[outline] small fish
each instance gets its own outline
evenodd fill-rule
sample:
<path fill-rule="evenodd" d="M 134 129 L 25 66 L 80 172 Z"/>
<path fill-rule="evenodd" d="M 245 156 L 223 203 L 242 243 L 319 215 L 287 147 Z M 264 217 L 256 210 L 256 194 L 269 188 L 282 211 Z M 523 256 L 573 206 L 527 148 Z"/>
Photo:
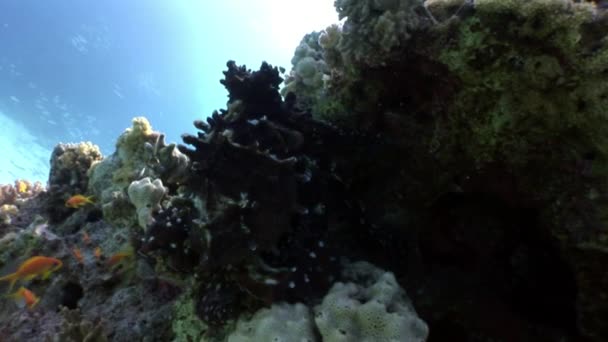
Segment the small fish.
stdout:
<path fill-rule="evenodd" d="M 10 285 L 8 290 L 9 294 L 13 288 L 15 283 L 19 280 L 24 280 L 29 281 L 40 275 L 43 280 L 48 278 L 52 272 L 59 270 L 63 264 L 61 260 L 55 258 L 42 256 L 34 256 L 23 262 L 19 267 L 16 272 L 0 277 L 0 281 L 9 281 Z"/>
<path fill-rule="evenodd" d="M 36 296 L 33 292 L 26 288 L 22 286 L 14 293 L 6 296 L 6 297 L 14 299 L 18 304 L 21 307 L 25 306 L 29 309 L 33 309 L 33 308 L 40 300 L 40 298 Z"/>
<path fill-rule="evenodd" d="M 82 239 L 83 237 L 83 242 L 87 245 L 89 245 L 91 242 L 90 237 L 86 231 L 84 231 L 83 234 Z"/>
<path fill-rule="evenodd" d="M 78 261 L 80 264 L 84 264 L 84 258 L 80 249 L 78 248 L 74 248 L 73 247 L 72 252 L 74 256 Z"/>
<path fill-rule="evenodd" d="M 98 247 L 100 246 L 96 247 L 94 251 L 94 255 L 97 260 L 100 260 L 102 256 L 102 251 L 100 247 Z"/>
<path fill-rule="evenodd" d="M 89 197 L 80 194 L 76 194 L 71 197 L 65 202 L 65 206 L 71 208 L 79 208 L 88 204 L 94 204 L 94 201 L 92 200 L 93 196 L 87 196 Z"/>
<path fill-rule="evenodd" d="M 130 248 L 123 251 L 119 252 L 118 252 L 113 255 L 108 259 L 107 264 L 108 267 L 112 268 L 119 264 L 120 263 L 125 259 L 133 257 L 134 253 L 132 248 Z"/>

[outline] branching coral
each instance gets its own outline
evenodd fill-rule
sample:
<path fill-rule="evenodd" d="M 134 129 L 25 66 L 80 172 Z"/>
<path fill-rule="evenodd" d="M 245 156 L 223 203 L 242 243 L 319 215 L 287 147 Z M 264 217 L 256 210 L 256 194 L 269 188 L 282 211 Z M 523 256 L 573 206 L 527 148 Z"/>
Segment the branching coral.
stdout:
<path fill-rule="evenodd" d="M 147 253 L 153 252 L 159 250 L 166 255 L 171 257 L 171 266 L 176 269 L 190 269 L 193 263 L 198 262 L 199 254 L 192 244 L 192 238 L 195 234 L 195 230 L 199 229 L 194 220 L 196 216 L 196 210 L 191 200 L 178 197 L 173 197 L 172 201 L 168 202 L 157 211 L 153 216 L 152 222 L 147 229 L 141 245 L 140 251 Z"/>
<path fill-rule="evenodd" d="M 185 135 L 183 140 L 194 148 L 178 146 L 192 161 L 188 186 L 193 192 L 200 225 L 189 232 L 188 244 L 199 246 L 201 261 L 198 268 L 202 278 L 197 309 L 201 318 L 212 324 L 222 324 L 236 313 L 241 312 L 243 303 L 270 302 L 282 299 L 293 300 L 310 300 L 327 289 L 337 266 L 337 253 L 328 234 L 328 221 L 341 221 L 334 216 L 350 217 L 358 222 L 359 218 L 340 203 L 344 200 L 339 192 L 328 192 L 326 185 L 333 182 L 340 183 L 331 172 L 328 159 L 327 139 L 335 139 L 343 133 L 327 125 L 311 119 L 309 115 L 295 111 L 280 100 L 278 70 L 264 63 L 259 71 L 252 72 L 229 61 L 224 82 L 230 93 L 229 109 L 213 115 L 206 123 L 196 121 L 195 126 L 202 131 L 197 136 Z M 330 211 L 325 208 L 341 208 Z"/>
<path fill-rule="evenodd" d="M 19 204 L 27 199 L 37 195 L 45 190 L 45 188 L 40 182 L 36 182 L 32 183 L 26 180 L 20 179 L 22 180 L 17 180 L 12 184 L 6 184 L 0 185 L 0 205 L 8 204 L 9 205 Z"/>

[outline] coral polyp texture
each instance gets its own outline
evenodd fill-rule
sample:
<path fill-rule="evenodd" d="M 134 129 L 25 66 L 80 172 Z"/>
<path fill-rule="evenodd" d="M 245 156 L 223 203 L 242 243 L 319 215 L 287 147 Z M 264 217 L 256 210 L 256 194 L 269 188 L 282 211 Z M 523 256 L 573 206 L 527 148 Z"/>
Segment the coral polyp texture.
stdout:
<path fill-rule="evenodd" d="M 295 49 L 290 73 L 264 62 L 257 71 L 229 60 L 221 82 L 228 92 L 227 106 L 194 123 L 194 132 L 183 134 L 181 143 L 171 143 L 143 117 L 137 117 L 116 141 L 116 151 L 104 158 L 93 143 L 59 144 L 52 153 L 48 187 L 21 180 L 0 187 L 0 277 L 6 280 L 31 256 L 48 256 L 62 261 L 62 268 L 31 282 L 26 274 L 20 282 L 38 302 L 29 308 L 16 293 L 0 300 L 0 341 L 307 341 L 608 341 L 607 261 L 608 109 L 608 14 L 604 2 L 560 0 L 336 0 L 335 5 L 342 22 L 305 35 Z"/>
<path fill-rule="evenodd" d="M 152 222 L 152 213 L 159 210 L 161 200 L 165 194 L 166 190 L 160 179 L 156 179 L 152 182 L 149 177 L 145 177 L 144 179 L 132 181 L 127 189 L 127 192 L 131 201 L 136 208 L 138 219 L 138 223 L 142 229 L 147 229 L 148 225 Z"/>

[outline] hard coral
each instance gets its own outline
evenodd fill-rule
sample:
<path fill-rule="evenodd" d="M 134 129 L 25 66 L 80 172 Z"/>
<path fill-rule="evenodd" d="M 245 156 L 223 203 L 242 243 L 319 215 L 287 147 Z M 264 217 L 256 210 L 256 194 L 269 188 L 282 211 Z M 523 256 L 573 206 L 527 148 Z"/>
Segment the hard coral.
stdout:
<path fill-rule="evenodd" d="M 160 179 L 156 179 L 152 182 L 149 177 L 145 177 L 144 179 L 132 181 L 127 190 L 130 199 L 137 209 L 138 222 L 141 228 L 145 230 L 149 227 L 147 226 L 152 223 L 152 213 L 160 209 L 160 202 L 166 192 L 166 190 Z"/>
<path fill-rule="evenodd" d="M 185 182 L 188 172 L 190 160 L 187 156 L 179 151 L 176 144 L 170 144 L 158 149 L 158 172 L 162 180 L 163 178 L 167 184 L 174 184 L 178 185 Z"/>
<path fill-rule="evenodd" d="M 213 327 L 220 327 L 228 323 L 229 321 L 237 318 L 240 312 L 244 310 L 245 303 L 243 302 L 244 294 L 243 290 L 239 288 L 238 284 L 224 277 L 230 273 L 225 270 L 219 270 L 218 274 L 208 277 L 205 282 L 201 284 L 198 293 L 198 298 L 195 309 L 198 317 L 207 324 Z"/>
<path fill-rule="evenodd" d="M 194 247 L 192 243 L 192 239 L 196 234 L 192 231 L 198 229 L 197 225 L 194 221 L 196 214 L 196 210 L 191 200 L 183 198 L 175 197 L 160 208 L 153 216 L 152 222 L 147 229 L 141 245 L 140 251 L 147 253 L 153 252 L 159 250 L 172 258 L 172 267 L 176 269 L 182 269 L 186 266 L 190 266 L 193 262 L 198 261 L 199 253 Z"/>
<path fill-rule="evenodd" d="M 243 309 L 233 304 L 258 301 L 269 302 L 282 299 L 295 300 L 310 300 L 328 288 L 336 265 L 335 250 L 328 236 L 328 216 L 340 214 L 324 210 L 342 200 L 327 192 L 325 185 L 329 182 L 337 182 L 328 166 L 326 143 L 342 133 L 329 126 L 314 120 L 305 113 L 295 112 L 287 103 L 283 103 L 278 92 L 279 77 L 278 70 L 264 63 L 259 71 L 252 72 L 229 61 L 224 83 L 230 93 L 228 110 L 214 113 L 206 122 L 195 122 L 195 126 L 201 130 L 197 136 L 184 135 L 184 142 L 193 147 L 179 146 L 180 150 L 192 160 L 187 186 L 192 192 L 201 224 L 190 232 L 190 243 L 200 246 L 201 260 L 199 268 L 202 283 L 197 308 L 202 318 L 213 324 L 220 324 Z M 219 282 L 216 287 L 206 288 L 212 282 Z"/>
<path fill-rule="evenodd" d="M 313 320 L 310 310 L 304 305 L 300 303 L 294 304 L 279 303 L 267 308 L 262 309 L 256 312 L 254 316 L 247 320 L 243 319 L 239 319 L 236 326 L 235 331 L 230 334 L 227 339 L 228 342 L 278 341 L 289 342 L 303 341 L 308 342 L 316 341 Z"/>
<path fill-rule="evenodd" d="M 428 335 L 428 328 L 413 309 L 403 289 L 399 287 L 392 273 L 383 271 L 366 262 L 358 262 L 346 266 L 343 272 L 341 282 L 336 283 L 325 296 L 320 304 L 312 308 L 301 303 L 289 304 L 281 302 L 259 310 L 252 316 L 245 314 L 240 316 L 235 326 L 225 339 L 230 342 L 269 341 L 305 341 L 309 342 L 324 341 L 332 342 L 336 341 L 424 341 Z"/>
<path fill-rule="evenodd" d="M 226 77 L 219 82 L 225 86 L 229 93 L 229 103 L 240 100 L 248 104 L 248 110 L 252 112 L 265 112 L 269 109 L 273 109 L 270 113 L 276 112 L 282 101 L 281 97 L 278 92 L 279 86 L 283 80 L 279 75 L 278 70 L 266 63 L 263 63 L 260 70 L 252 73 L 244 66 L 238 67 L 234 61 L 227 62 L 228 70 L 223 72 Z"/>
<path fill-rule="evenodd" d="M 428 335 L 429 330 L 426 324 L 418 317 L 404 291 L 400 287 L 392 273 L 382 271 L 368 263 L 361 262 L 350 265 L 344 272 L 353 282 L 344 283 L 340 282 L 334 284 L 330 291 L 323 299 L 322 303 L 315 308 L 315 321 L 324 341 L 330 342 L 347 341 L 360 341 L 364 342 L 381 341 L 425 341 Z"/>
<path fill-rule="evenodd" d="M 280 91 L 284 95 L 291 93 L 296 94 L 298 103 L 302 108 L 310 108 L 318 98 L 322 96 L 325 81 L 329 76 L 329 70 L 324 59 L 324 54 L 319 42 L 322 33 L 318 32 L 314 32 L 304 36 L 295 51 L 294 56 L 291 61 L 292 67 L 290 74 L 285 80 L 285 87 Z M 328 38 L 328 35 L 323 36 Z"/>
<path fill-rule="evenodd" d="M 0 205 L 8 204 L 9 205 L 19 204 L 24 201 L 37 195 L 45 190 L 45 188 L 40 182 L 36 182 L 32 183 L 26 180 L 20 179 L 22 180 L 17 180 L 12 184 L 6 184 L 0 185 Z"/>
<path fill-rule="evenodd" d="M 60 144 L 55 147 L 51 156 L 51 165 L 48 183 L 48 199 L 46 205 L 46 209 L 50 222 L 57 223 L 62 221 L 73 212 L 73 209 L 68 208 L 64 205 L 66 200 L 73 195 L 86 193 L 89 180 L 88 171 L 91 166 L 102 159 L 102 155 L 98 147 L 89 142 L 84 142 L 76 144 Z"/>
<path fill-rule="evenodd" d="M 339 42 L 339 48 L 347 63 L 362 64 L 372 67 L 381 66 L 393 59 L 397 59 L 400 53 L 415 31 L 419 31 L 429 26 L 431 19 L 422 10 L 423 0 L 366 0 L 362 1 L 352 0 L 336 0 L 334 3 L 341 19 L 346 18 L 342 31 L 342 37 Z"/>
<path fill-rule="evenodd" d="M 116 144 L 118 157 L 126 163 L 136 161 L 141 159 L 141 155 L 145 153 L 144 144 L 160 137 L 157 133 L 154 132 L 148 120 L 144 117 L 137 117 L 132 120 L 132 127 L 126 129 L 124 133 L 119 138 Z"/>
<path fill-rule="evenodd" d="M 129 185 L 134 181 L 138 181 L 146 177 L 153 179 L 159 178 L 164 182 L 176 183 L 180 181 L 188 162 L 184 156 L 176 152 L 174 147 L 165 144 L 163 135 L 153 130 L 148 120 L 142 117 L 133 118 L 133 126 L 127 129 L 118 139 L 115 152 L 92 167 L 90 173 L 89 191 L 95 195 L 101 205 L 105 220 L 117 226 L 132 226 L 136 221 L 135 207 L 130 204 L 127 192 Z"/>
<path fill-rule="evenodd" d="M 18 214 L 19 210 L 16 205 L 9 204 L 5 204 L 0 206 L 0 226 L 4 225 L 8 225 L 11 224 L 12 218 Z"/>
<path fill-rule="evenodd" d="M 17 188 L 10 184 L 2 184 L 4 185 L 0 185 L 0 204 L 14 204 L 18 196 L 18 192 Z"/>

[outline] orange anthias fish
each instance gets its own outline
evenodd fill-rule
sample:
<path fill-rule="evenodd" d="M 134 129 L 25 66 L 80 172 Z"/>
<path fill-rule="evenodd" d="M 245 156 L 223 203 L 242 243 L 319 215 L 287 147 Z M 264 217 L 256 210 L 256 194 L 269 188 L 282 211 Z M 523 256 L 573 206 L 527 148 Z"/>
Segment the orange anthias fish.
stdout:
<path fill-rule="evenodd" d="M 78 248 L 71 249 L 74 256 L 78 261 L 80 264 L 84 264 L 84 258 L 80 249 Z"/>
<path fill-rule="evenodd" d="M 40 275 L 42 279 L 47 279 L 51 273 L 61 268 L 63 264 L 61 260 L 55 258 L 42 256 L 36 256 L 30 258 L 22 263 L 19 267 L 16 272 L 2 277 L 0 277 L 0 281 L 10 281 L 9 293 L 13 288 L 15 283 L 19 280 L 31 280 Z"/>
<path fill-rule="evenodd" d="M 86 231 L 84 231 L 82 236 L 83 240 L 83 242 L 87 245 L 89 245 L 91 242 L 90 237 Z"/>
<path fill-rule="evenodd" d="M 100 247 L 98 247 L 100 246 L 96 247 L 94 251 L 94 255 L 97 260 L 101 260 L 100 259 L 102 256 L 102 251 Z"/>
<path fill-rule="evenodd" d="M 66 208 L 67 207 L 74 208 L 79 208 L 88 204 L 94 204 L 94 201 L 92 200 L 93 196 L 87 196 L 89 197 L 79 194 L 76 195 L 74 195 L 68 199 L 65 203 Z"/>
<path fill-rule="evenodd" d="M 28 309 L 32 309 L 40 300 L 40 298 L 36 296 L 33 292 L 26 288 L 22 286 L 14 293 L 6 296 L 13 299 L 22 304 L 17 304 L 22 308 L 24 304 Z"/>
<path fill-rule="evenodd" d="M 134 249 L 130 248 L 124 251 L 118 252 L 113 255 L 108 259 L 107 264 L 108 267 L 112 268 L 120 263 L 124 260 L 128 258 L 131 258 L 134 254 L 133 250 Z"/>

